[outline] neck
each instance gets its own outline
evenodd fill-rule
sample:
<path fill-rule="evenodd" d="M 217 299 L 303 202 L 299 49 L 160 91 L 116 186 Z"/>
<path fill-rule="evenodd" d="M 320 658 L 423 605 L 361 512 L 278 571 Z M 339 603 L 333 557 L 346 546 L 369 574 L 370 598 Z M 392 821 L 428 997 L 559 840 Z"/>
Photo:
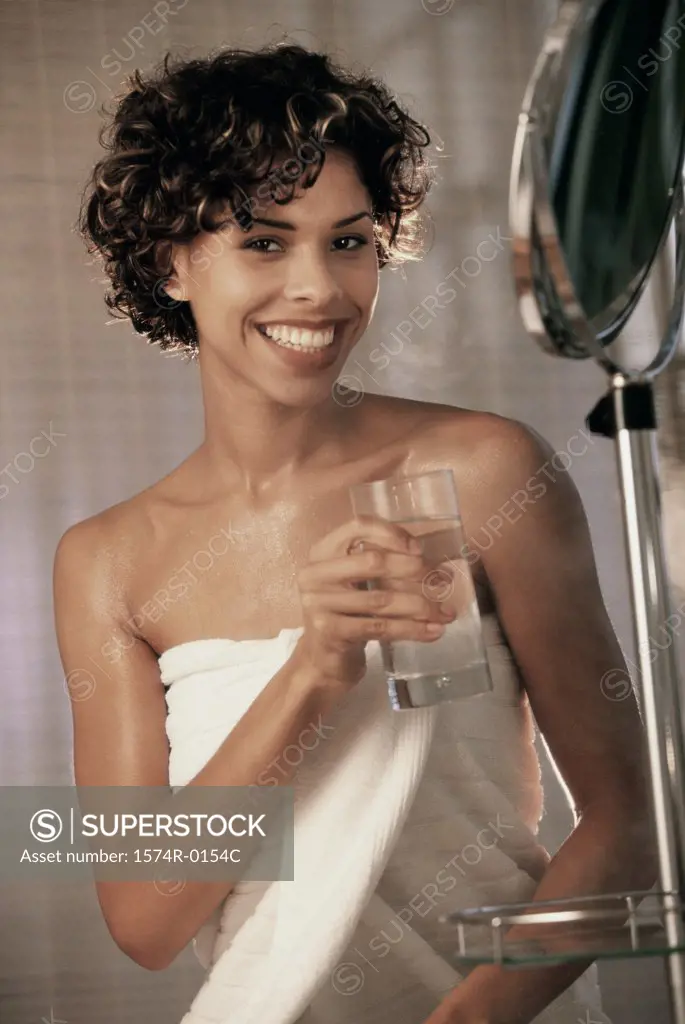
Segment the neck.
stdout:
<path fill-rule="evenodd" d="M 205 436 L 201 449 L 211 479 L 224 482 L 250 499 L 271 498 L 284 493 L 306 471 L 326 468 L 343 459 L 344 450 L 349 449 L 355 410 L 337 405 L 329 391 L 324 400 L 310 407 L 292 407 L 278 403 L 244 381 L 210 372 L 200 364 L 204 409 Z"/>

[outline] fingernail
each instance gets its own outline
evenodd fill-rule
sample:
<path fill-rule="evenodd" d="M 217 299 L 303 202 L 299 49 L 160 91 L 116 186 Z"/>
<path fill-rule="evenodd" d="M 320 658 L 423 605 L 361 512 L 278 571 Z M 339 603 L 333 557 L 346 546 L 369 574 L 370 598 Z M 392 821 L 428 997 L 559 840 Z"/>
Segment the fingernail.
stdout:
<path fill-rule="evenodd" d="M 427 632 L 432 635 L 438 635 L 444 631 L 444 625 L 437 623 L 429 623 L 427 626 Z"/>

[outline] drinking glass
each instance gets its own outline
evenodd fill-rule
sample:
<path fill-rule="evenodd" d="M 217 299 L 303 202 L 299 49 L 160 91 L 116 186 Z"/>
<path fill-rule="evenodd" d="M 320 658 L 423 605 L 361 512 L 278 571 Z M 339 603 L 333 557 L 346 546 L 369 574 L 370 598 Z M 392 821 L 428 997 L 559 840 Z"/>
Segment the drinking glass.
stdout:
<path fill-rule="evenodd" d="M 483 636 L 479 608 L 465 544 L 454 475 L 448 468 L 415 475 L 378 480 L 352 486 L 350 492 L 354 514 L 379 517 L 399 524 L 422 543 L 423 557 L 428 566 L 425 576 L 413 586 L 415 591 L 430 600 L 455 609 L 458 617 L 446 624 L 444 632 L 437 640 L 426 641 L 404 640 L 379 642 L 392 707 L 396 710 L 418 708 L 488 693 L 493 687 Z M 366 581 L 367 588 L 407 589 L 407 580 L 378 579 Z M 364 541 L 362 548 L 375 547 Z"/>

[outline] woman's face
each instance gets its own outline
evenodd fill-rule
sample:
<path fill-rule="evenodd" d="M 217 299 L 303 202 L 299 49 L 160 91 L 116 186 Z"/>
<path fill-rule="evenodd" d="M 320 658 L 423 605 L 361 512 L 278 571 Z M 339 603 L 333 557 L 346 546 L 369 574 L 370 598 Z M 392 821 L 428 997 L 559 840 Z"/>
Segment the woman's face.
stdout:
<path fill-rule="evenodd" d="M 347 153 L 331 150 L 314 186 L 297 194 L 291 202 L 280 206 L 267 198 L 252 200 L 253 227 L 245 232 L 233 221 L 220 232 L 201 234 L 191 245 L 174 249 L 175 279 L 167 289 L 173 297 L 189 299 L 198 330 L 201 361 L 212 367 L 216 362 L 280 402 L 290 405 L 318 401 L 330 389 L 351 351 L 372 318 L 378 294 L 379 276 L 369 194 L 360 180 L 355 163 Z M 294 327 L 322 329 L 325 333 L 313 336 L 292 334 Z M 314 356 L 303 354 L 301 346 L 325 345 Z M 295 348 L 284 347 L 264 334 L 265 325 L 269 333 Z M 271 177 L 278 181 L 275 167 Z"/>

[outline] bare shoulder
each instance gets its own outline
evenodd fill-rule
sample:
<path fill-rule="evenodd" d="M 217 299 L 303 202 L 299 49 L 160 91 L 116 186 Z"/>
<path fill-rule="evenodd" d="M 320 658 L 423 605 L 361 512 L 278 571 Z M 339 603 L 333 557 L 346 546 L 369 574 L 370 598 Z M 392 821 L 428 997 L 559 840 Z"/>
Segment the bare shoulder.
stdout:
<path fill-rule="evenodd" d="M 53 605 L 56 638 L 73 717 L 74 745 L 74 776 L 77 785 L 168 785 L 168 743 L 164 728 L 166 710 L 164 689 L 154 649 L 131 628 L 129 609 L 132 582 L 139 577 L 138 563 L 146 536 L 151 534 L 148 490 L 69 527 L 60 539 L 54 557 L 53 580 Z M 98 895 L 114 937 L 119 933 L 119 908 L 107 887 L 98 885 Z"/>
<path fill-rule="evenodd" d="M 366 397 L 365 402 L 369 408 L 366 425 L 370 427 L 370 434 L 375 433 L 373 428 L 385 423 L 391 424 L 399 434 L 405 428 L 412 429 L 417 446 L 424 437 L 427 444 L 442 437 L 454 443 L 456 437 L 461 436 L 470 440 L 479 433 L 487 433 L 490 424 L 505 419 L 494 414 L 448 404 L 384 395 L 371 395 Z"/>
<path fill-rule="evenodd" d="M 475 529 L 483 518 L 488 519 L 495 511 L 533 502 L 545 494 L 548 500 L 540 505 L 540 510 L 554 504 L 578 508 L 578 493 L 569 470 L 576 459 L 583 455 L 594 442 L 590 434 L 582 430 L 568 440 L 564 450 L 557 451 L 547 439 L 526 422 L 487 411 L 454 410 L 442 412 L 422 437 L 422 447 L 425 461 L 435 466 L 450 466 L 455 473 L 465 519 L 470 519 Z"/>
<path fill-rule="evenodd" d="M 456 445 L 474 458 L 491 457 L 501 450 L 509 457 L 516 450 L 520 454 L 526 449 L 546 444 L 545 440 L 531 427 L 522 421 L 490 411 L 440 405 L 436 407 L 436 414 L 429 425 L 430 439 L 439 443 Z"/>
<path fill-rule="evenodd" d="M 172 498 L 178 487 L 178 477 L 186 472 L 186 461 L 163 478 L 136 494 L 68 527 L 59 539 L 54 556 L 54 579 L 57 587 L 62 579 L 66 585 L 76 577 L 100 588 L 102 600 L 107 602 L 110 611 L 117 609 L 124 614 L 128 605 L 127 592 L 143 553 L 154 539 L 157 511 Z"/>
<path fill-rule="evenodd" d="M 146 503 L 140 494 L 69 526 L 59 539 L 55 554 L 56 568 L 67 563 L 72 572 L 88 571 L 92 576 L 101 576 L 103 580 L 111 576 L 116 570 L 120 572 L 135 560 L 135 553 L 141 542 L 144 529 Z"/>
<path fill-rule="evenodd" d="M 492 412 L 440 403 L 413 400 L 391 396 L 374 396 L 373 415 L 392 423 L 399 432 L 406 427 L 414 431 L 406 472 L 419 473 L 445 464 L 473 472 L 478 467 L 481 478 L 501 465 L 510 466 L 512 459 L 523 467 L 529 458 L 552 450 L 547 441 L 530 426 L 521 421 Z"/>
<path fill-rule="evenodd" d="M 482 411 L 466 421 L 447 420 L 437 428 L 431 441 L 433 450 L 448 460 L 452 451 L 452 463 L 468 489 L 484 508 L 510 502 L 522 489 L 546 495 L 545 509 L 551 504 L 567 502 L 578 509 L 578 493 L 570 470 L 574 462 L 585 454 L 594 443 L 592 435 L 582 428 L 567 439 L 563 447 L 557 451 L 549 440 L 530 425 L 520 420 Z"/>

